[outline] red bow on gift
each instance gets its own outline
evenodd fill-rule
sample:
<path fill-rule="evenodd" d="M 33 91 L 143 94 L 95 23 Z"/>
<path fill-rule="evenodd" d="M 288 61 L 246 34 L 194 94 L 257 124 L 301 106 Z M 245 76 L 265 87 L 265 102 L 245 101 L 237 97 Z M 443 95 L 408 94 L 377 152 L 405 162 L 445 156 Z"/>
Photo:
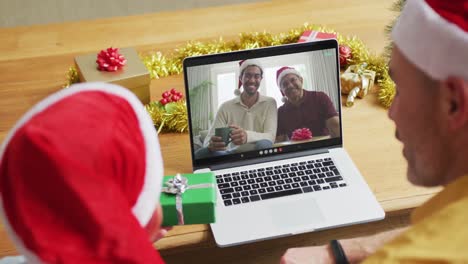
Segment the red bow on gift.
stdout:
<path fill-rule="evenodd" d="M 107 71 L 112 72 L 122 68 L 126 63 L 127 61 L 123 55 L 118 52 L 118 48 L 113 48 L 111 47 L 105 50 L 102 50 L 98 53 L 96 62 L 98 65 L 98 69 L 101 71 Z"/>
<path fill-rule="evenodd" d="M 300 128 L 293 131 L 291 140 L 295 141 L 311 139 L 312 137 L 312 132 L 307 128 Z"/>

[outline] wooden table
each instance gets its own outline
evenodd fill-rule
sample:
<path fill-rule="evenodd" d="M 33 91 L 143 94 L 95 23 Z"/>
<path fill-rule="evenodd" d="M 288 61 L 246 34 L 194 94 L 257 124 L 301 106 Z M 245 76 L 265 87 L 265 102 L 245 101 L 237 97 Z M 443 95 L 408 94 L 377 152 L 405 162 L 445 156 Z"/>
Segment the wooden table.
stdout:
<path fill-rule="evenodd" d="M 273 33 L 285 32 L 306 22 L 326 25 L 345 35 L 358 35 L 373 51 L 381 52 L 385 44 L 384 27 L 395 15 L 388 10 L 394 0 L 307 1 L 275 1 L 153 14 L 50 25 L 0 29 L 0 112 L 0 142 L 4 139 L 8 131 L 24 112 L 38 101 L 61 88 L 65 80 L 65 73 L 76 55 L 96 51 L 110 46 L 121 47 L 134 46 L 141 52 L 159 50 L 166 53 L 190 40 L 213 40 L 222 36 L 226 40 L 237 39 L 238 33 L 266 30 Z M 289 247 L 321 244 L 332 238 L 352 237 L 407 225 L 409 212 L 436 193 L 439 189 L 425 189 L 412 186 L 405 180 L 406 163 L 401 154 L 401 145 L 394 139 L 394 124 L 386 117 L 386 110 L 379 106 L 374 92 L 363 100 L 358 100 L 353 108 L 343 108 L 344 139 L 346 148 L 387 213 L 387 217 L 384 221 L 300 235 L 223 249 L 217 248 L 208 225 L 198 225 L 174 228 L 167 237 L 159 241 L 156 245 L 169 263 L 277 263 L 281 254 Z M 191 171 L 188 134 L 161 134 L 160 138 L 166 174 Z M 183 91 L 183 76 L 173 76 L 152 81 L 151 97 L 158 100 L 162 91 L 173 87 Z M 17 254 L 2 226 L 0 230 L 0 256 Z"/>

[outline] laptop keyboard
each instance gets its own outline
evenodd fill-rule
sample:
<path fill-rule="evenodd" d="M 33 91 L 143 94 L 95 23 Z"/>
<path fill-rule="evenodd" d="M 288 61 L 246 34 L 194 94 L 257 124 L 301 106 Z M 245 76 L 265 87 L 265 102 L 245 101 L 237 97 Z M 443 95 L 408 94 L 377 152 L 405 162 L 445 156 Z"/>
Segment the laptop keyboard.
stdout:
<path fill-rule="evenodd" d="M 345 187 L 347 186 L 331 158 L 324 158 L 294 163 L 236 172 L 216 175 L 217 185 L 225 206 L 229 206 L 275 198 L 304 193 L 321 191 Z"/>

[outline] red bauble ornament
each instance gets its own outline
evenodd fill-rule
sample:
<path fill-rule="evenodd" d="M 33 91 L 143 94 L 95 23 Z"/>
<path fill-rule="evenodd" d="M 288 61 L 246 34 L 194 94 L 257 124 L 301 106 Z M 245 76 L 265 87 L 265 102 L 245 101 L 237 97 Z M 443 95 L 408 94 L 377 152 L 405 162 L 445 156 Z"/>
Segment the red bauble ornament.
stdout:
<path fill-rule="evenodd" d="M 159 102 L 163 105 L 167 104 L 168 102 L 166 98 L 162 98 Z"/>
<path fill-rule="evenodd" d="M 339 53 L 340 65 L 342 66 L 346 66 L 348 62 L 348 61 L 352 56 L 352 51 L 350 47 L 345 45 L 340 45 L 339 48 Z"/>
<path fill-rule="evenodd" d="M 163 92 L 162 94 L 162 98 L 159 102 L 163 105 L 165 105 L 171 102 L 176 102 L 182 99 L 183 97 L 182 93 L 177 91 L 175 88 L 170 88 L 172 89 Z"/>

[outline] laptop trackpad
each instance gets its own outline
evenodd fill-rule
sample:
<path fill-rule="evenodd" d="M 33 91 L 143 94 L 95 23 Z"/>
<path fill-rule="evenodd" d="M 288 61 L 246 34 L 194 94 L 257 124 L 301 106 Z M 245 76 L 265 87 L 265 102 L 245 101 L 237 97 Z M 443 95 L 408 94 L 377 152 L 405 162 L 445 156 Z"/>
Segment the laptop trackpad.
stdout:
<path fill-rule="evenodd" d="M 321 225 L 325 220 L 323 215 L 315 200 L 313 199 L 299 199 L 301 200 L 285 201 L 279 201 L 270 207 L 270 214 L 272 222 L 275 226 L 283 228 L 290 227 L 297 230 L 297 227 L 303 227 L 308 229 L 312 229 L 316 227 Z"/>

